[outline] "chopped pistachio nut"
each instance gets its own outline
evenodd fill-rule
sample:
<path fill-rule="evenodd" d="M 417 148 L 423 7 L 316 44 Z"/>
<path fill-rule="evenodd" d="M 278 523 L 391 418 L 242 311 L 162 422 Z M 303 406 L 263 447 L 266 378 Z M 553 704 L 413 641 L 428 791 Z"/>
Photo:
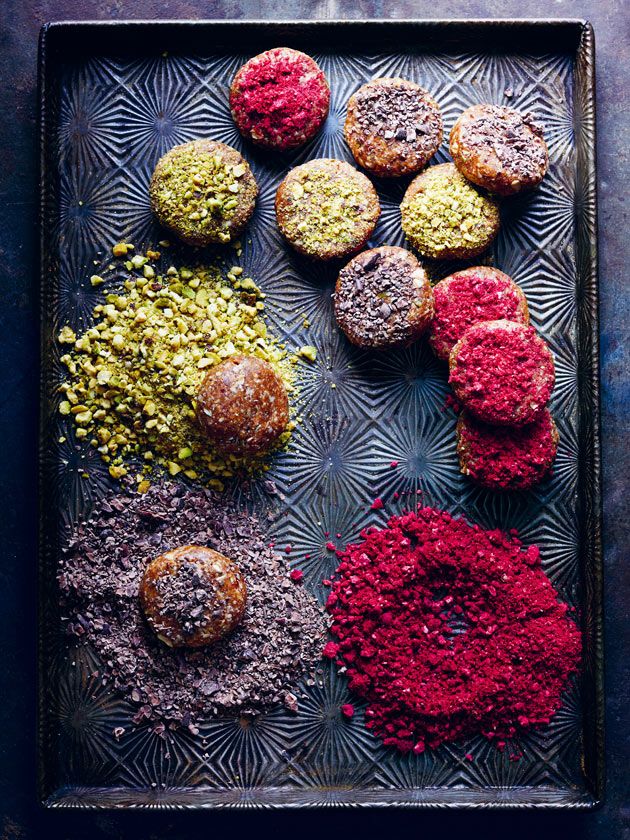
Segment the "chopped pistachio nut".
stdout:
<path fill-rule="evenodd" d="M 284 222 L 286 232 L 290 239 L 296 239 L 308 250 L 316 250 L 322 241 L 333 240 L 343 243 L 353 242 L 356 235 L 356 225 L 362 220 L 365 210 L 365 196 L 362 184 L 354 179 L 342 177 L 324 170 L 306 170 L 295 174 L 297 178 L 291 185 L 291 196 L 293 200 Z"/>
<path fill-rule="evenodd" d="M 285 350 L 271 334 L 261 316 L 262 296 L 253 280 L 232 269 L 225 278 L 215 266 L 194 269 L 170 267 L 165 273 L 148 259 L 148 254 L 130 259 L 130 274 L 119 293 L 107 294 L 94 310 L 94 324 L 78 337 L 70 327 L 64 326 L 58 334 L 58 342 L 73 346 L 62 358 L 70 377 L 61 387 L 60 413 L 74 419 L 76 437 L 92 441 L 115 479 L 127 474 L 123 459 L 131 457 L 143 459 L 145 474 L 155 463 L 174 475 L 180 473 L 222 490 L 224 478 L 262 466 L 260 462 L 215 453 L 198 428 L 195 415 L 195 396 L 208 369 L 235 353 L 254 354 L 272 363 L 291 392 L 294 370 Z M 143 478 L 137 489 L 148 488 L 148 479 Z M 288 430 L 279 442 L 285 444 L 291 434 Z"/>
<path fill-rule="evenodd" d="M 244 162 L 235 165 L 226 161 L 221 151 L 203 151 L 187 143 L 172 150 L 160 160 L 151 184 L 152 200 L 160 218 L 177 229 L 181 234 L 204 235 L 215 237 L 217 241 L 229 242 L 231 238 L 229 224 L 238 207 L 238 196 L 242 187 L 241 178 L 250 167 Z"/>
<path fill-rule="evenodd" d="M 76 335 L 74 331 L 67 325 L 60 330 L 58 335 L 58 339 L 59 343 L 64 344 L 74 344 L 76 341 Z"/>
<path fill-rule="evenodd" d="M 311 361 L 316 361 L 317 351 L 315 347 L 311 345 L 307 345 L 302 347 L 297 351 L 298 355 Z"/>
<path fill-rule="evenodd" d="M 90 278 L 91 285 L 94 287 L 101 285 L 105 282 L 104 278 L 98 275 L 92 275 Z"/>
<path fill-rule="evenodd" d="M 413 244 L 423 253 L 438 257 L 442 252 L 489 241 L 498 223 L 498 206 L 457 172 L 443 170 L 441 166 L 430 168 L 421 176 L 425 187 L 401 203 L 402 228 Z"/>

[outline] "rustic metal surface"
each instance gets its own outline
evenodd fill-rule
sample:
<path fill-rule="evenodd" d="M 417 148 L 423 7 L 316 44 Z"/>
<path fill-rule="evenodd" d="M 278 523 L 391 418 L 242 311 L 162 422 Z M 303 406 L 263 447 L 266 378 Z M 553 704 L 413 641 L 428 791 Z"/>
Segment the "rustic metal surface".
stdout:
<path fill-rule="evenodd" d="M 294 0 L 290 3 L 269 3 L 258 0 L 133 0 L 5 0 L 0 6 L 2 34 L 0 104 L 4 118 L 0 123 L 0 141 L 2 148 L 0 221 L 4 306 L 0 312 L 0 333 L 3 337 L 2 400 L 0 414 L 0 439 L 4 442 L 1 481 L 3 519 L 2 609 L 0 613 L 0 634 L 3 644 L 3 700 L 0 711 L 0 835 L 7 840 L 53 837 L 63 840 L 189 840 L 213 833 L 290 835 L 307 831 L 375 837 L 397 833 L 498 838 L 571 837 L 598 840 L 630 837 L 628 767 L 630 761 L 628 689 L 630 678 L 628 663 L 630 582 L 627 560 L 628 528 L 627 476 L 630 464 L 627 428 L 630 358 L 627 266 L 630 259 L 626 207 L 630 181 L 630 87 L 628 77 L 627 5 L 617 0 L 595 3 L 579 0 L 445 0 L 438 6 L 430 0 L 397 0 L 395 5 L 376 0 Z M 321 810 L 305 818 L 301 812 L 253 811 L 213 813 L 210 823 L 206 813 L 108 813 L 43 811 L 37 808 L 35 732 L 34 728 L 36 672 L 35 639 L 36 478 L 37 386 L 36 375 L 39 271 L 36 266 L 37 212 L 36 50 L 39 27 L 53 19 L 92 19 L 224 17 L 502 17 L 513 15 L 564 17 L 568 14 L 590 18 L 597 36 L 598 167 L 602 376 L 602 439 L 604 470 L 604 518 L 607 744 L 607 789 L 604 807 L 594 812 L 428 812 L 414 820 L 407 812 Z"/>
<path fill-rule="evenodd" d="M 334 24 L 129 24 L 107 30 L 97 25 L 52 25 L 42 40 L 43 242 L 42 494 L 44 502 L 42 592 L 42 793 L 53 806 L 311 806 L 319 804 L 585 807 L 596 803 L 602 793 L 601 577 L 592 31 L 580 23 Z M 162 237 L 148 205 L 148 180 L 158 157 L 174 144 L 205 135 L 234 145 L 249 157 L 261 189 L 257 210 L 244 238 L 242 265 L 267 294 L 267 317 L 289 348 L 312 342 L 318 349 L 317 363 L 304 369 L 302 421 L 287 452 L 275 458 L 271 471 L 282 498 L 266 496 L 260 480 L 251 483 L 256 511 L 276 510 L 276 542 L 292 546 L 291 561 L 305 571 L 305 584 L 323 600 L 321 581 L 335 569 L 325 533 L 338 534 L 341 545 L 356 538 L 360 529 L 411 503 L 406 493 L 490 527 L 517 528 L 524 540 L 540 545 L 544 567 L 564 598 L 581 611 L 585 645 L 582 679 L 571 684 L 564 706 L 546 730 L 523 737 L 519 762 L 478 738 L 418 756 L 404 756 L 384 747 L 364 730 L 362 705 L 351 724 L 344 722 L 340 707 L 351 700 L 345 680 L 327 667 L 321 685 L 307 690 L 298 717 L 279 709 L 251 723 L 238 717 L 201 722 L 199 735 L 175 731 L 162 737 L 132 723 L 133 709 L 93 678 L 99 666 L 90 651 L 69 649 L 58 628 L 54 579 L 59 525 L 73 521 L 110 484 L 105 465 L 88 445 L 77 444 L 69 422 L 59 420 L 57 385 L 64 374 L 54 336 L 67 321 L 77 332 L 87 325 L 100 293 L 90 287 L 89 274 L 106 272 L 112 242 L 125 240 L 147 248 Z M 378 75 L 408 77 L 429 89 L 442 107 L 447 132 L 462 109 L 478 101 L 510 102 L 546 124 L 551 169 L 537 192 L 504 205 L 503 226 L 492 252 L 493 261 L 516 279 L 527 293 L 532 319 L 555 353 L 557 381 L 551 403 L 561 440 L 554 476 L 529 493 L 499 495 L 478 489 L 457 471 L 453 413 L 445 410 L 446 371 L 421 342 L 406 350 L 378 355 L 354 351 L 335 327 L 330 296 L 338 267 L 318 266 L 294 256 L 278 234 L 272 206 L 277 185 L 291 165 L 319 156 L 353 160 L 341 134 L 347 99 L 363 82 Z M 277 43 L 309 47 L 332 83 L 331 113 L 319 137 L 291 156 L 267 155 L 245 144 L 232 123 L 227 102 L 229 83 L 246 56 Z M 405 183 L 377 182 L 383 213 L 370 244 L 404 244 L 398 209 Z M 368 508 L 375 495 L 389 502 L 379 517 Z M 434 161 L 448 160 L 446 139 Z M 437 268 L 438 277 L 453 270 L 447 262 Z M 127 733 L 117 742 L 111 735 L 117 726 Z M 303 312 L 313 325 L 306 331 L 300 324 Z"/>

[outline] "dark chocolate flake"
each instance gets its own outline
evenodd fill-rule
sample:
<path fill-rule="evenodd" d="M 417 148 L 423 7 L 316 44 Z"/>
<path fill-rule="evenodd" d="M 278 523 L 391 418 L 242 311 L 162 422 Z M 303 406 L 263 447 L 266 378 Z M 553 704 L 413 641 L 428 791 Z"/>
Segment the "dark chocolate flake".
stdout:
<path fill-rule="evenodd" d="M 229 502 L 202 488 L 192 490 L 175 484 L 153 485 L 144 496 L 138 496 L 131 487 L 129 495 L 112 496 L 97 505 L 89 521 L 79 525 L 64 547 L 58 575 L 68 632 L 95 648 L 102 664 L 94 679 L 117 688 L 139 706 L 132 720 L 138 725 L 146 720 L 161 728 L 167 721 L 198 731 L 194 720 L 231 711 L 255 714 L 295 694 L 290 693 L 297 680 L 313 671 L 324 643 L 327 621 L 319 606 L 303 587 L 296 587 L 288 578 L 288 566 L 268 545 L 269 541 L 255 517 L 245 517 Z M 158 640 L 142 615 L 138 597 L 139 582 L 149 560 L 175 546 L 210 543 L 219 552 L 236 560 L 249 586 L 245 619 L 230 636 L 205 649 L 171 649 Z M 209 594 L 192 563 L 184 575 L 186 587 L 166 609 L 183 609 L 191 631 L 204 619 Z M 290 587 L 290 599 L 285 595 L 284 586 Z M 158 525 L 159 533 L 150 533 Z"/>

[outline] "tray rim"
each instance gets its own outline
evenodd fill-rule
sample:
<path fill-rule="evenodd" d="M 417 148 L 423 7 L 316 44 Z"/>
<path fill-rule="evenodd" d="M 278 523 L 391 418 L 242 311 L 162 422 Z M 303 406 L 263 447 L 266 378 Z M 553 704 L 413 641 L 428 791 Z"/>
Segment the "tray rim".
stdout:
<path fill-rule="evenodd" d="M 603 806 L 605 790 L 604 692 L 602 494 L 598 258 L 598 221 L 597 214 L 595 36 L 592 24 L 584 17 L 564 17 L 498 18 L 377 18 L 287 19 L 206 19 L 62 20 L 44 23 L 39 34 L 37 80 L 39 160 L 39 256 L 39 426 L 38 491 L 39 529 L 38 576 L 38 699 L 37 732 L 38 800 L 45 809 L 99 810 L 138 809 L 201 810 L 244 808 L 286 809 L 336 807 L 417 809 L 421 808 L 515 810 L 593 810 Z M 576 327 L 588 344 L 588 388 L 585 395 L 581 379 L 577 387 L 581 400 L 587 400 L 592 432 L 592 450 L 587 467 L 591 470 L 592 529 L 582 536 L 591 544 L 593 585 L 590 599 L 593 615 L 594 742 L 591 774 L 585 773 L 587 790 L 579 797 L 565 801 L 557 788 L 539 787 L 507 789 L 481 788 L 477 791 L 437 788 L 365 792 L 366 802 L 352 797 L 352 790 L 332 801 L 314 797 L 326 790 L 286 792 L 281 788 L 262 789 L 268 794 L 257 797 L 255 791 L 245 791 L 224 801 L 207 801 L 208 793 L 201 789 L 176 788 L 178 794 L 191 793 L 191 801 L 186 803 L 158 793 L 148 802 L 152 789 L 111 787 L 63 786 L 51 791 L 46 789 L 43 741 L 46 713 L 43 700 L 45 641 L 41 616 L 45 593 L 43 562 L 46 537 L 43 518 L 45 477 L 41 443 L 44 424 L 46 350 L 45 337 L 46 301 L 49 281 L 46 274 L 46 224 L 48 184 L 45 144 L 49 129 L 46 91 L 52 75 L 47 68 L 49 41 L 56 33 L 148 27 L 165 31 L 171 28 L 201 28 L 240 29 L 248 27 L 272 30 L 329 29 L 333 27 L 355 28 L 364 26 L 392 28 L 407 26 L 437 30 L 458 27 L 474 30 L 530 28 L 534 30 L 575 29 L 574 63 L 583 69 L 586 107 L 582 123 L 591 139 L 582 140 L 583 163 L 586 185 L 583 198 L 590 218 L 587 227 L 587 275 L 592 291 L 591 328 Z M 547 802 L 538 800 L 535 793 L 546 793 L 553 794 Z M 523 800 L 500 801 L 517 791 Z M 465 801 L 459 797 L 472 794 L 488 798 Z M 441 800 L 426 794 L 437 792 L 450 794 Z M 108 792 L 105 802 L 98 800 L 98 794 Z M 573 97 L 579 92 L 574 78 Z M 303 801 L 286 801 L 294 796 Z M 149 796 L 140 801 L 141 792 Z M 375 800 L 366 801 L 370 793 Z"/>

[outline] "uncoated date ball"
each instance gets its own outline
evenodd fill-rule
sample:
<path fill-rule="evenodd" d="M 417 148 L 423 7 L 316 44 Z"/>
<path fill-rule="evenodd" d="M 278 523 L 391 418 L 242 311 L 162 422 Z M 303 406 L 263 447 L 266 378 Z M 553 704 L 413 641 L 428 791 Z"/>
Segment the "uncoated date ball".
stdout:
<path fill-rule="evenodd" d="M 203 380 L 197 395 L 197 418 L 202 429 L 220 452 L 245 456 L 254 456 L 270 448 L 286 428 L 289 420 L 289 406 L 286 388 L 271 364 L 255 356 L 236 354 L 211 369 Z"/>

